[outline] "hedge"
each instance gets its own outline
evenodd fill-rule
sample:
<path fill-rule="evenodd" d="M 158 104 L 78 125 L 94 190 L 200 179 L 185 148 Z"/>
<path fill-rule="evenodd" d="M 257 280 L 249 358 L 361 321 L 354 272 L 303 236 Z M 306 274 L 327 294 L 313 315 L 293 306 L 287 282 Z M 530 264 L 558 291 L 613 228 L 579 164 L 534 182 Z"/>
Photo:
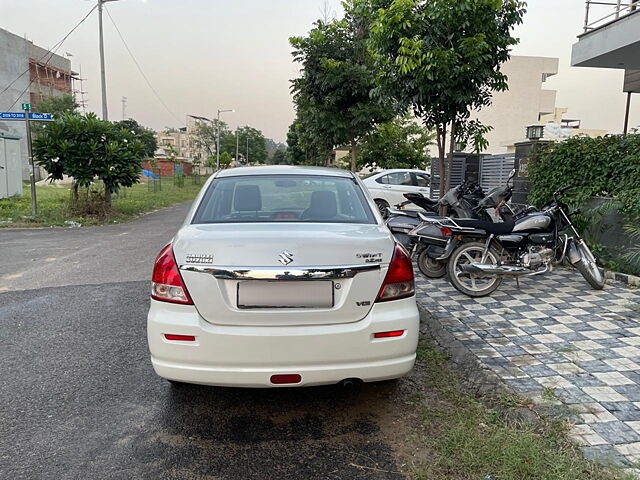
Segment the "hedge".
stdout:
<path fill-rule="evenodd" d="M 608 214 L 607 208 L 614 204 L 624 217 L 625 229 L 634 244 L 630 250 L 606 248 L 601 245 L 593 245 L 596 255 L 602 264 L 609 268 L 633 274 L 640 273 L 640 217 L 640 134 L 630 134 L 628 135 L 610 135 L 596 138 L 582 137 L 574 137 L 560 143 L 547 145 L 536 152 L 529 164 L 528 174 L 531 187 L 529 198 L 531 204 L 539 206 L 550 200 L 554 191 L 569 184 L 576 188 L 568 195 L 570 205 L 580 208 L 583 213 L 576 218 L 576 225 L 584 235 L 599 229 L 603 216 Z M 587 201 L 593 197 L 611 197 L 615 202 L 597 209 L 588 209 Z"/>
<path fill-rule="evenodd" d="M 537 152 L 532 162 L 529 163 L 529 179 L 531 186 L 529 201 L 538 206 L 550 200 L 553 192 L 559 188 L 569 185 L 576 187 L 571 196 L 575 203 L 583 206 L 588 199 L 595 196 L 614 197 L 620 204 L 620 210 L 628 218 L 640 218 L 640 134 L 629 135 L 610 135 L 596 138 L 582 137 L 574 137 L 560 143 L 548 145 Z"/>

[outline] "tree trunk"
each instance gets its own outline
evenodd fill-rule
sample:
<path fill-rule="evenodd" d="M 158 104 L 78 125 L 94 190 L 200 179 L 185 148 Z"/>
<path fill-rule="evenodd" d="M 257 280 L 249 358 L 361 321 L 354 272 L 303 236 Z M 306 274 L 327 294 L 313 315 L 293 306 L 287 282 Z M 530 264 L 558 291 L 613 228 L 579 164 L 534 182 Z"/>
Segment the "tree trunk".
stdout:
<path fill-rule="evenodd" d="M 351 170 L 352 172 L 356 172 L 356 162 L 357 148 L 357 144 L 355 139 L 354 137 L 351 141 L 351 147 L 350 151 L 351 155 Z"/>
<path fill-rule="evenodd" d="M 456 122 L 454 120 L 451 124 L 450 141 L 448 157 L 447 173 L 446 180 L 446 190 L 448 191 L 451 187 L 451 178 L 453 170 L 453 161 L 455 145 L 456 126 Z"/>
<path fill-rule="evenodd" d="M 78 200 L 78 193 L 79 187 L 78 183 L 74 180 L 72 184 L 71 194 L 72 200 L 72 202 L 74 206 L 77 204 Z"/>
<path fill-rule="evenodd" d="M 446 174 L 445 169 L 445 155 L 446 133 L 446 124 L 436 126 L 437 138 L 437 143 L 439 155 L 438 160 L 439 160 L 438 164 L 440 177 L 439 180 L 439 197 L 443 196 L 445 192 L 445 178 Z M 441 207 L 439 213 L 442 215 L 446 215 L 446 207 Z"/>
<path fill-rule="evenodd" d="M 112 204 L 111 197 L 111 193 L 107 185 L 105 185 L 105 192 L 104 197 L 105 211 L 110 211 L 111 209 Z"/>

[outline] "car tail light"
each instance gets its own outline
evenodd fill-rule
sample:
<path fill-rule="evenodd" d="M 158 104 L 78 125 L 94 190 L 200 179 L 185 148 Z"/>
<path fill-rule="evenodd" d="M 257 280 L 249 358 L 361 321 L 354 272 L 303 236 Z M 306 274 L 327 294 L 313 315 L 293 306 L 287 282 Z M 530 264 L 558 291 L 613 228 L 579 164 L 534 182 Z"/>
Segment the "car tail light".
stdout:
<path fill-rule="evenodd" d="M 452 234 L 452 230 L 447 227 L 441 227 L 440 229 L 443 236 L 451 236 Z"/>
<path fill-rule="evenodd" d="M 384 338 L 399 337 L 403 335 L 405 331 L 406 330 L 397 330 L 393 331 L 381 332 L 377 332 L 374 334 L 374 338 Z"/>
<path fill-rule="evenodd" d="M 415 292 L 413 266 L 409 255 L 403 246 L 396 243 L 391 261 L 382 286 L 377 297 L 376 302 L 382 302 L 401 299 L 413 296 Z"/>
<path fill-rule="evenodd" d="M 159 253 L 155 261 L 152 279 L 152 293 L 151 297 L 156 300 L 174 303 L 185 304 L 193 304 L 186 289 L 177 266 L 171 244 L 167 244 Z"/>
<path fill-rule="evenodd" d="M 270 379 L 271 383 L 276 384 L 295 384 L 300 383 L 302 379 L 301 375 L 297 374 L 275 374 L 277 375 L 272 375 Z"/>
<path fill-rule="evenodd" d="M 191 335 L 168 334 L 167 334 L 164 334 L 165 339 L 172 341 L 195 341 L 195 336 Z"/>

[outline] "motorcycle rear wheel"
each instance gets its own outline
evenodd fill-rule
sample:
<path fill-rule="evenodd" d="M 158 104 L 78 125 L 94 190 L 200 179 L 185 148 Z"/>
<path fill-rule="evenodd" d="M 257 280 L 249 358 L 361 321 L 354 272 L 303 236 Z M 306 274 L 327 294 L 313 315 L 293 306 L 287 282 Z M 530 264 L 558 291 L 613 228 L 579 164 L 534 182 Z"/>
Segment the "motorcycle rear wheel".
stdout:
<path fill-rule="evenodd" d="M 417 265 L 421 273 L 425 276 L 429 278 L 440 278 L 445 275 L 447 270 L 447 266 L 446 262 L 439 261 L 432 258 L 427 254 L 426 249 L 423 249 L 418 256 L 417 261 Z"/>
<path fill-rule="evenodd" d="M 465 273 L 460 270 L 461 265 L 469 263 L 480 263 L 484 252 L 485 244 L 478 242 L 469 242 L 461 245 L 453 252 L 447 264 L 447 271 L 450 282 L 458 291 L 472 297 L 481 297 L 489 295 L 499 287 L 502 282 L 502 278 L 498 277 Z M 496 249 L 490 248 L 485 263 L 496 265 L 500 257 Z"/>

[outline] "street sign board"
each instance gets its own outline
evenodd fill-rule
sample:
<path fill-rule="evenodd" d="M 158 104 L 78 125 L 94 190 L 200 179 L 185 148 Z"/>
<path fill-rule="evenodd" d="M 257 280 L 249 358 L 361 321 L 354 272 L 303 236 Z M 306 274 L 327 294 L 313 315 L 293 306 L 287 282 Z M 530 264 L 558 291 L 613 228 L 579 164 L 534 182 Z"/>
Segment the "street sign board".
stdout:
<path fill-rule="evenodd" d="M 24 110 L 29 111 L 31 110 L 31 104 L 29 103 L 22 103 L 21 107 L 23 111 Z"/>
<path fill-rule="evenodd" d="M 0 112 L 0 120 L 24 120 L 25 118 L 25 113 L 21 112 Z"/>
<path fill-rule="evenodd" d="M 47 113 L 29 113 L 29 118 L 32 120 L 50 121 L 53 120 L 53 114 Z"/>
<path fill-rule="evenodd" d="M 0 120 L 25 120 L 26 118 L 24 112 L 0 112 Z M 53 121 L 53 114 L 47 113 L 29 113 L 29 119 L 39 121 Z"/>
<path fill-rule="evenodd" d="M 625 70 L 625 76 L 624 81 L 623 92 L 640 93 L 640 70 Z"/>

